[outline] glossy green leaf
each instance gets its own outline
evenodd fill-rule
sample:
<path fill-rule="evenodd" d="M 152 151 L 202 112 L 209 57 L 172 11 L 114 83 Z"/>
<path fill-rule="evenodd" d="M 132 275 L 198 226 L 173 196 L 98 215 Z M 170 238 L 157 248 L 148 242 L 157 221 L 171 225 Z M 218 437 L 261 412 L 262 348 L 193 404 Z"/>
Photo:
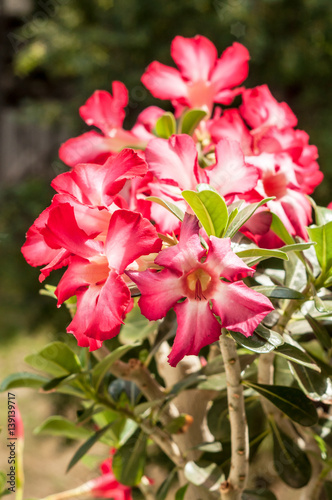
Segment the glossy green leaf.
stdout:
<path fill-rule="evenodd" d="M 217 374 L 206 377 L 208 378 L 198 384 L 197 388 L 201 390 L 213 390 L 218 391 L 223 390 L 226 386 L 226 374 L 224 373 L 220 373 L 222 374 Z"/>
<path fill-rule="evenodd" d="M 226 204 L 223 198 L 216 192 L 209 189 L 198 192 L 186 190 L 182 192 L 182 196 L 190 206 L 202 224 L 208 235 L 211 235 L 221 237 L 225 228 L 226 228 L 228 220 L 228 212 Z"/>
<path fill-rule="evenodd" d="M 332 265 L 332 244 L 331 246 L 332 238 L 332 221 L 331 221 L 321 226 L 312 226 L 307 228 L 309 235 L 311 240 L 317 243 L 315 247 L 315 251 L 317 256 L 318 261 L 322 269 L 322 273 L 325 274 L 331 269 Z"/>
<path fill-rule="evenodd" d="M 277 286 L 265 286 L 262 285 L 258 286 L 254 286 L 250 288 L 264 295 L 269 298 L 290 299 L 304 300 L 306 298 L 303 294 L 296 290 L 291 289 L 287 287 Z"/>
<path fill-rule="evenodd" d="M 278 500 L 275 496 L 271 491 L 259 489 L 260 490 L 246 490 L 243 492 L 241 500 Z"/>
<path fill-rule="evenodd" d="M 324 375 L 304 366 L 294 363 L 288 362 L 291 371 L 298 383 L 302 390 L 312 399 L 318 401 L 323 399 L 327 399 L 326 394 L 328 387 L 328 380 Z"/>
<path fill-rule="evenodd" d="M 320 368 L 316 364 L 312 358 L 303 350 L 286 342 L 276 349 L 275 353 L 289 360 L 310 368 L 319 372 L 320 372 Z"/>
<path fill-rule="evenodd" d="M 206 112 L 200 109 L 190 109 L 190 110 L 186 112 L 183 116 L 181 124 L 181 133 L 185 134 L 192 135 L 196 127 L 197 127 L 201 120 L 202 120 L 207 116 Z"/>
<path fill-rule="evenodd" d="M 176 123 L 175 118 L 173 114 L 169 112 L 167 112 L 159 118 L 156 123 L 155 127 L 155 131 L 158 137 L 162 138 L 167 139 L 172 135 L 176 133 Z"/>
<path fill-rule="evenodd" d="M 212 463 L 206 467 L 202 467 L 198 466 L 194 461 L 190 461 L 185 464 L 184 470 L 184 474 L 187 480 L 193 484 L 197 486 L 203 486 L 207 489 L 211 491 L 216 490 L 224 478 L 224 476 L 219 468 L 216 464 Z"/>
<path fill-rule="evenodd" d="M 178 489 L 175 496 L 175 500 L 184 500 L 186 491 L 187 491 L 189 484 L 187 484 Z"/>
<path fill-rule="evenodd" d="M 91 436 L 81 445 L 75 453 L 69 464 L 67 468 L 67 472 L 86 454 L 95 443 L 101 439 L 101 438 L 106 432 L 110 427 L 113 424 L 111 423 L 109 424 L 108 424 L 103 428 L 99 430 Z"/>
<path fill-rule="evenodd" d="M 331 301 L 322 300 L 318 295 L 316 295 L 314 296 L 314 300 L 315 308 L 321 313 L 330 313 L 332 312 L 332 308 Z"/>
<path fill-rule="evenodd" d="M 329 333 L 326 327 L 319 321 L 314 318 L 308 314 L 305 317 L 310 325 L 314 333 L 321 344 L 323 346 L 327 349 L 329 349 L 332 347 L 331 338 Z"/>
<path fill-rule="evenodd" d="M 262 324 L 261 324 L 256 327 L 256 333 L 261 337 L 268 341 L 273 345 L 277 347 L 278 347 L 284 344 L 284 340 L 282 336 L 273 330 L 269 329 Z"/>
<path fill-rule="evenodd" d="M 255 352 L 263 354 L 273 351 L 275 348 L 275 346 L 267 340 L 258 335 L 254 331 L 253 335 L 247 338 L 242 334 L 238 332 L 230 332 L 231 335 L 237 343 L 249 350 Z"/>
<path fill-rule="evenodd" d="M 222 444 L 218 441 L 214 441 L 216 442 L 209 442 L 201 443 L 193 447 L 192 449 L 198 449 L 198 450 L 210 453 L 217 453 L 221 451 L 222 451 Z"/>
<path fill-rule="evenodd" d="M 228 227 L 225 236 L 232 238 L 235 234 L 245 223 L 255 212 L 258 208 L 273 198 L 274 197 L 270 198 L 272 197 L 261 200 L 260 202 L 248 205 L 244 209 L 240 210 L 238 214 L 235 217 L 232 223 Z"/>
<path fill-rule="evenodd" d="M 137 405 L 134 409 L 134 413 L 137 417 L 143 414 L 148 410 L 152 409 L 156 407 L 162 406 L 162 405 L 166 398 L 159 398 L 161 399 L 156 399 L 151 401 L 147 401 L 143 403 Z"/>
<path fill-rule="evenodd" d="M 282 241 L 288 245 L 292 245 L 294 244 L 294 240 L 285 227 L 283 223 L 280 219 L 276 214 L 272 213 L 272 222 L 270 228 Z"/>
<path fill-rule="evenodd" d="M 243 384 L 252 388 L 271 402 L 291 419 L 303 426 L 312 426 L 317 422 L 318 418 L 316 408 L 312 401 L 307 398 L 302 391 L 296 388 L 290 387 L 271 385 L 259 384 L 247 381 L 243 381 Z"/>
<path fill-rule="evenodd" d="M 144 473 L 146 458 L 146 449 L 147 437 L 144 433 L 140 433 L 138 436 L 134 436 L 129 440 L 120 448 L 116 452 L 113 458 L 112 466 L 113 472 L 117 480 L 121 483 L 128 486 L 134 486 L 139 483 Z"/>
<path fill-rule="evenodd" d="M 65 437 L 71 439 L 87 439 L 94 433 L 81 426 L 77 426 L 72 422 L 61 416 L 53 416 L 50 417 L 34 430 L 34 434 L 43 434 L 48 435 Z"/>
<path fill-rule="evenodd" d="M 242 259 L 244 258 L 253 257 L 259 258 L 259 261 L 270 258 L 275 257 L 273 258 L 278 258 L 284 260 L 288 260 L 288 257 L 286 253 L 282 251 L 278 250 L 268 249 L 256 248 L 258 249 L 253 249 L 243 250 L 235 253 Z"/>
<path fill-rule="evenodd" d="M 272 426 L 273 434 L 273 455 L 275 468 L 279 476 L 286 484 L 292 488 L 302 488 L 309 482 L 311 475 L 311 465 L 307 456 L 288 435 L 285 434 L 274 422 Z"/>
<path fill-rule="evenodd" d="M 308 249 L 315 245 L 315 243 L 313 242 L 307 242 L 305 243 L 295 243 L 283 246 L 279 250 L 284 252 L 299 251 L 303 251 Z"/>
<path fill-rule="evenodd" d="M 229 417 L 228 402 L 226 392 L 224 391 L 221 396 L 214 400 L 207 414 L 207 418 L 208 426 L 210 431 L 217 440 L 223 443 L 230 441 L 230 428 Z"/>
<path fill-rule="evenodd" d="M 148 201 L 154 202 L 162 206 L 174 215 L 181 221 L 183 221 L 184 216 L 184 212 L 174 204 L 168 201 L 166 201 L 158 197 L 152 196 L 146 197 L 147 202 Z"/>
<path fill-rule="evenodd" d="M 165 500 L 169 491 L 170 488 L 177 474 L 177 470 L 175 467 L 168 475 L 164 481 L 162 483 L 158 489 L 156 495 L 156 500 Z"/>
<path fill-rule="evenodd" d="M 317 206 L 315 203 L 314 206 L 316 221 L 317 226 L 320 226 L 332 221 L 332 210 L 329 209 L 325 207 Z"/>
<path fill-rule="evenodd" d="M 150 321 L 144 316 L 141 313 L 139 306 L 136 303 L 132 310 L 127 314 L 125 323 L 122 327 L 118 338 L 121 343 L 131 345 L 138 341 L 142 341 L 150 335 L 153 331 L 157 329 L 158 325 L 156 322 Z"/>
<path fill-rule="evenodd" d="M 285 274 L 285 283 L 284 281 L 285 286 L 295 290 L 303 290 L 307 282 L 307 275 L 305 267 L 302 262 L 294 252 L 290 252 L 288 261 L 284 262 Z"/>
<path fill-rule="evenodd" d="M 42 389 L 47 392 L 52 390 L 59 386 L 62 382 L 70 380 L 72 377 L 72 375 L 65 375 L 65 376 L 54 378 L 50 380 L 46 383 L 43 385 Z"/>
<path fill-rule="evenodd" d="M 73 373 L 77 373 L 81 371 L 81 365 L 77 356 L 67 345 L 62 342 L 56 341 L 49 344 L 36 354 L 28 355 L 25 359 L 26 362 L 39 371 L 44 371 L 56 377 L 59 377 Z"/>
<path fill-rule="evenodd" d="M 112 365 L 126 353 L 139 344 L 133 345 L 124 345 L 119 347 L 107 355 L 103 360 L 96 364 L 92 371 L 92 384 L 97 391 L 103 379 L 109 370 Z"/>
<path fill-rule="evenodd" d="M 0 388 L 0 392 L 3 392 L 7 390 L 22 387 L 27 387 L 37 389 L 41 388 L 41 387 L 50 380 L 47 378 L 37 374 L 26 372 L 17 372 L 6 377 L 1 383 Z"/>

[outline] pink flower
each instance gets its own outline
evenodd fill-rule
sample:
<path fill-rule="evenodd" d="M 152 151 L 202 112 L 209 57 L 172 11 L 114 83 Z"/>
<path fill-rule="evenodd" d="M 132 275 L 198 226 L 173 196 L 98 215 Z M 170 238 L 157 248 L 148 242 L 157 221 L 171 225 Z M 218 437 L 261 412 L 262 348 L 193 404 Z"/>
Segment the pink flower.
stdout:
<path fill-rule="evenodd" d="M 258 175 L 256 168 L 246 164 L 238 142 L 226 139 L 222 139 L 215 147 L 215 163 L 204 169 L 198 165 L 198 153 L 193 139 L 186 134 L 174 135 L 167 140 L 163 139 L 154 139 L 150 141 L 146 149 L 145 154 L 150 171 L 157 179 L 149 184 L 151 194 L 176 203 L 184 211 L 186 207 L 181 194 L 183 190 L 196 190 L 197 184 L 208 183 L 218 191 L 220 195 L 227 197 L 230 201 L 234 195 L 252 190 L 257 185 Z M 151 211 L 151 216 L 163 231 L 172 232 L 179 226 L 174 216 L 171 220 L 165 218 L 166 209 L 160 209 L 152 204 Z"/>
<path fill-rule="evenodd" d="M 67 248 L 52 248 L 46 243 L 43 233 L 48 221 L 51 212 L 61 204 L 68 203 L 73 207 L 77 225 L 89 236 L 94 237 L 103 233 L 106 234 L 112 212 L 120 208 L 127 208 L 125 200 L 118 193 L 123 189 L 127 181 L 139 177 L 143 177 L 147 171 L 147 164 L 132 150 L 127 149 L 105 161 L 105 165 L 91 164 L 78 165 L 70 171 L 59 175 L 53 180 L 52 185 L 58 194 L 54 196 L 51 206 L 42 212 L 28 232 L 26 242 L 22 248 L 22 253 L 29 264 L 36 267 L 45 266 L 41 271 L 41 281 L 47 277 L 52 270 L 67 265 L 71 254 Z"/>
<path fill-rule="evenodd" d="M 248 74 L 248 67 L 249 53 L 244 46 L 236 42 L 224 51 L 219 59 L 217 51 L 213 43 L 203 36 L 198 35 L 193 38 L 175 37 L 171 45 L 171 55 L 179 69 L 167 66 L 155 61 L 149 65 L 141 80 L 154 96 L 161 99 L 170 99 L 174 107 L 179 111 L 183 106 L 206 109 L 210 114 L 214 103 L 230 104 L 236 95 L 242 92 L 241 88 L 233 89 L 245 80 Z"/>
<path fill-rule="evenodd" d="M 181 230 L 179 243 L 160 252 L 154 263 L 164 267 L 160 272 L 147 271 L 141 272 L 126 272 L 138 286 L 142 295 L 139 302 L 142 313 L 150 320 L 156 320 L 164 317 L 169 309 L 173 307 L 177 315 L 178 327 L 172 350 L 169 357 L 170 365 L 175 366 L 185 355 L 198 354 L 201 348 L 218 340 L 221 332 L 221 327 L 240 332 L 246 336 L 250 336 L 256 327 L 269 312 L 273 310 L 273 306 L 267 298 L 245 286 L 242 281 L 238 281 L 241 277 L 254 274 L 254 270 L 246 266 L 243 261 L 232 252 L 229 238 L 221 239 L 210 236 L 208 252 L 203 248 L 198 235 L 199 227 L 195 216 L 186 214 Z M 221 318 L 220 324 L 214 315 Z"/>
<path fill-rule="evenodd" d="M 63 144 L 60 148 L 59 153 L 60 158 L 63 162 L 72 167 L 80 163 L 86 163 L 91 162 L 98 163 L 102 163 L 110 156 L 126 147 L 139 148 L 144 148 L 149 140 L 153 135 L 151 133 L 156 121 L 164 112 L 163 110 L 154 106 L 146 109 L 139 117 L 132 131 L 124 130 L 122 125 L 125 117 L 125 108 L 128 103 L 128 91 L 123 83 L 116 81 L 112 83 L 113 96 L 105 91 L 95 91 L 94 93 L 80 109 L 80 114 L 83 120 L 89 125 L 93 125 L 101 130 L 102 134 L 92 131 L 83 134 L 75 138 L 70 139 Z"/>
<path fill-rule="evenodd" d="M 263 85 L 254 88 L 245 90 L 242 95 L 243 102 L 240 107 L 240 111 L 243 117 L 256 134 L 263 133 L 270 127 L 275 126 L 280 129 L 287 127 L 295 127 L 297 124 L 297 119 L 296 117 L 288 105 L 284 102 L 279 103 L 272 95 L 267 85 Z"/>
<path fill-rule="evenodd" d="M 99 234 L 94 238 L 90 236 L 78 226 L 73 208 L 68 202 L 59 205 L 51 211 L 46 226 L 41 231 L 47 245 L 54 249 L 66 249 L 71 255 L 67 269 L 61 279 L 55 292 L 59 305 L 72 296 L 77 295 L 77 311 L 71 323 L 67 328 L 68 333 L 73 333 L 81 347 L 88 347 L 92 350 L 98 349 L 104 340 L 112 338 L 118 334 L 124 318 L 131 305 L 131 297 L 124 272 L 129 267 L 136 270 L 140 268 L 139 256 L 160 251 L 161 243 L 154 228 L 148 220 L 142 218 L 140 214 L 126 210 L 118 210 L 111 215 L 107 231 L 105 236 Z"/>

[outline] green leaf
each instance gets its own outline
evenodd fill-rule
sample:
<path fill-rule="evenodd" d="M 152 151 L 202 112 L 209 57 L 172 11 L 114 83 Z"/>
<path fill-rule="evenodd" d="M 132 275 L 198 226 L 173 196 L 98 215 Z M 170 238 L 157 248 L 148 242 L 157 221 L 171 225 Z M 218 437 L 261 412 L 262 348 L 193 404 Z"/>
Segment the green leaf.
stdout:
<path fill-rule="evenodd" d="M 280 219 L 276 214 L 272 213 L 272 222 L 270 228 L 282 241 L 288 245 L 292 245 L 294 244 L 294 240 L 285 227 L 283 223 Z"/>
<path fill-rule="evenodd" d="M 273 455 L 275 468 L 280 478 L 288 485 L 292 488 L 302 488 L 309 482 L 311 475 L 311 465 L 307 456 L 288 435 L 281 431 L 279 427 L 274 422 L 272 426 L 273 436 Z"/>
<path fill-rule="evenodd" d="M 256 258 L 249 264 L 252 265 L 266 259 L 271 258 L 278 258 L 284 260 L 288 260 L 287 254 L 279 250 L 255 248 L 240 251 L 235 253 L 242 259 L 252 257 Z"/>
<path fill-rule="evenodd" d="M 247 338 L 242 334 L 238 332 L 233 332 L 229 332 L 236 342 L 247 349 L 251 351 L 263 354 L 273 351 L 276 347 L 274 345 L 254 332 L 253 335 Z"/>
<path fill-rule="evenodd" d="M 204 452 L 213 453 L 217 453 L 221 451 L 222 451 L 222 444 L 218 441 L 214 441 L 216 442 L 207 442 L 201 443 L 191 448 L 193 449 L 197 449 Z"/>
<path fill-rule="evenodd" d="M 184 474 L 186 478 L 193 484 L 197 486 L 203 486 L 210 491 L 216 490 L 223 480 L 224 476 L 219 468 L 216 464 L 212 463 L 206 467 L 202 467 L 198 466 L 195 462 L 190 461 L 185 464 L 184 470 Z"/>
<path fill-rule="evenodd" d="M 172 135 L 176 133 L 176 123 L 175 118 L 173 114 L 169 112 L 167 112 L 159 118 L 156 123 L 155 127 L 155 131 L 158 137 L 162 138 L 167 139 Z"/>
<path fill-rule="evenodd" d="M 275 496 L 271 491 L 259 489 L 260 490 L 245 490 L 242 495 L 241 500 L 278 500 Z"/>
<path fill-rule="evenodd" d="M 227 374 L 223 373 L 221 374 L 217 374 L 206 377 L 208 378 L 198 384 L 197 388 L 201 390 L 214 390 L 218 391 L 223 390 L 226 386 L 226 375 Z"/>
<path fill-rule="evenodd" d="M 285 280 L 284 284 L 288 287 L 295 290 L 302 290 L 307 283 L 307 275 L 305 267 L 302 262 L 295 253 L 291 252 L 289 255 L 289 260 L 284 263 L 285 271 Z"/>
<path fill-rule="evenodd" d="M 178 489 L 175 496 L 175 500 L 184 500 L 185 494 L 188 488 L 189 484 L 187 484 Z"/>
<path fill-rule="evenodd" d="M 134 486 L 138 484 L 143 476 L 146 459 L 146 448 L 147 438 L 144 433 L 140 433 L 138 436 L 134 436 L 133 438 L 126 442 L 126 444 L 117 450 L 113 458 L 112 466 L 113 472 L 117 480 L 121 483 L 128 486 Z"/>
<path fill-rule="evenodd" d="M 270 298 L 289 299 L 305 300 L 305 297 L 303 294 L 296 290 L 291 289 L 287 287 L 277 286 L 265 286 L 262 285 L 258 286 L 254 286 L 250 288 Z"/>
<path fill-rule="evenodd" d="M 139 416 L 145 413 L 146 411 L 162 405 L 166 398 L 160 398 L 151 401 L 147 401 L 136 406 L 135 405 L 134 411 L 134 415 Z"/>
<path fill-rule="evenodd" d="M 315 251 L 317 256 L 318 261 L 322 269 L 322 274 L 324 275 L 329 272 L 332 266 L 332 247 L 331 243 L 332 239 L 332 221 L 331 221 L 321 226 L 312 226 L 307 228 L 309 236 L 311 240 L 317 243 L 315 247 Z"/>
<path fill-rule="evenodd" d="M 181 128 L 181 133 L 185 134 L 192 135 L 195 129 L 202 119 L 203 119 L 207 116 L 206 112 L 200 109 L 191 109 L 185 113 L 182 119 Z"/>
<path fill-rule="evenodd" d="M 320 368 L 316 364 L 312 358 L 303 350 L 286 342 L 276 349 L 275 353 L 289 360 L 310 368 L 313 370 L 320 372 Z"/>
<path fill-rule="evenodd" d="M 113 423 L 114 422 L 107 424 L 106 426 L 99 430 L 91 436 L 90 435 L 89 439 L 82 444 L 75 453 L 69 464 L 67 468 L 67 472 L 84 456 L 97 441 L 99 441 L 102 436 L 103 436 Z"/>
<path fill-rule="evenodd" d="M 174 215 L 181 221 L 183 221 L 184 216 L 184 212 L 174 204 L 168 201 L 166 201 L 158 197 L 152 196 L 146 197 L 147 202 L 148 201 L 154 202 L 162 206 L 172 213 Z"/>
<path fill-rule="evenodd" d="M 315 242 L 308 242 L 306 243 L 296 243 L 287 245 L 280 248 L 279 250 L 284 252 L 299 251 L 303 251 L 308 249 L 315 245 Z"/>
<path fill-rule="evenodd" d="M 328 386 L 328 382 L 327 378 L 323 375 L 311 369 L 296 363 L 292 363 L 289 361 L 288 363 L 291 371 L 298 383 L 302 390 L 312 399 L 318 401 L 323 399 L 327 399 L 326 393 Z"/>
<path fill-rule="evenodd" d="M 225 390 L 223 395 L 214 400 L 211 407 L 208 411 L 207 418 L 208 426 L 210 431 L 216 439 L 221 441 L 223 443 L 230 441 L 230 428 L 229 417 L 228 402 Z"/>
<path fill-rule="evenodd" d="M 218 193 L 213 190 L 205 189 L 198 192 L 186 190 L 181 193 L 183 197 L 191 207 L 203 226 L 209 236 L 211 235 L 221 237 L 227 225 L 228 219 L 228 212 L 226 204 L 223 198 Z"/>
<path fill-rule="evenodd" d="M 121 346 L 116 349 L 110 353 L 101 361 L 95 365 L 92 371 L 92 384 L 97 391 L 102 381 L 112 365 L 126 353 L 138 345 L 138 343 L 134 345 L 127 345 Z"/>
<path fill-rule="evenodd" d="M 136 304 L 126 317 L 125 324 L 121 328 L 119 336 L 119 341 L 123 344 L 131 345 L 137 341 L 141 341 L 148 337 L 153 331 L 157 329 L 157 323 L 149 320 L 144 316 L 141 313 L 139 306 Z"/>
<path fill-rule="evenodd" d="M 46 434 L 48 435 L 65 437 L 71 439 L 86 439 L 90 437 L 93 433 L 85 428 L 80 426 L 75 425 L 74 423 L 61 416 L 52 416 L 47 419 L 39 426 L 34 430 L 34 434 Z"/>
<path fill-rule="evenodd" d="M 258 384 L 247 381 L 242 381 L 243 384 L 252 388 L 271 402 L 291 419 L 303 426 L 311 426 L 317 423 L 318 418 L 316 409 L 314 403 L 305 396 L 302 391 L 296 388 L 290 387 L 272 385 Z"/>
<path fill-rule="evenodd" d="M 0 471 L 0 492 L 2 493 L 5 488 L 7 480 L 6 473 L 2 471 Z"/>
<path fill-rule="evenodd" d="M 169 474 L 159 487 L 157 492 L 156 495 L 156 500 L 165 500 L 173 481 L 177 473 L 177 469 L 175 467 Z"/>
<path fill-rule="evenodd" d="M 271 330 L 267 328 L 262 324 L 261 324 L 256 327 L 256 333 L 261 337 L 268 341 L 273 345 L 277 347 L 278 347 L 284 344 L 284 340 L 282 336 L 273 330 Z"/>
<path fill-rule="evenodd" d="M 56 377 L 59 377 L 73 373 L 77 373 L 81 371 L 81 365 L 77 356 L 67 345 L 62 342 L 57 341 L 49 344 L 45 347 L 37 354 L 33 354 L 26 357 L 24 360 L 34 368 L 40 371 L 44 371 Z"/>
<path fill-rule="evenodd" d="M 316 224 L 319 226 L 323 225 L 331 221 L 332 221 L 332 210 L 329 209 L 324 207 L 318 206 L 315 204 L 314 208 L 315 212 L 316 220 Z"/>
<path fill-rule="evenodd" d="M 54 378 L 45 383 L 42 388 L 45 391 L 50 391 L 57 387 L 58 386 L 63 382 L 72 379 L 72 375 L 65 375 L 65 376 Z"/>
<path fill-rule="evenodd" d="M 314 296 L 314 301 L 315 307 L 319 312 L 324 313 L 331 313 L 332 311 L 331 301 L 329 301 L 329 303 L 326 301 L 324 301 L 317 295 Z"/>
<path fill-rule="evenodd" d="M 233 237 L 235 234 L 245 223 L 255 212 L 258 208 L 274 198 L 272 197 L 261 200 L 260 202 L 248 205 L 237 214 L 232 222 L 227 229 L 225 237 Z"/>
<path fill-rule="evenodd" d="M 7 390 L 22 387 L 27 387 L 37 389 L 41 388 L 44 384 L 48 382 L 47 378 L 37 374 L 26 372 L 17 372 L 6 377 L 1 383 L 0 388 L 0 392 L 3 392 Z"/>
<path fill-rule="evenodd" d="M 323 324 L 308 314 L 305 317 L 310 325 L 314 333 L 321 344 L 323 346 L 327 349 L 330 349 L 332 346 L 330 334 Z"/>

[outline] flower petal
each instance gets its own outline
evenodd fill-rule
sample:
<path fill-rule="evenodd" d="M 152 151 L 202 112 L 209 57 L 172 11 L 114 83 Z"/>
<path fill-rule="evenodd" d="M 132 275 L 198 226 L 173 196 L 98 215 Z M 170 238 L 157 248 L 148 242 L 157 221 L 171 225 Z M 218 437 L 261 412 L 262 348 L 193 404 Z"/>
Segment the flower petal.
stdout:
<path fill-rule="evenodd" d="M 211 80 L 215 85 L 217 90 L 232 88 L 240 84 L 247 78 L 249 69 L 248 62 L 250 58 L 249 52 L 242 44 L 235 42 L 232 46 L 227 48 L 222 54 L 216 64 L 216 66 L 211 76 Z"/>
<path fill-rule="evenodd" d="M 180 73 L 177 69 L 167 66 L 156 61 L 153 61 L 148 67 L 142 77 L 141 81 L 154 97 L 162 99 L 179 99 L 187 96 L 187 86 Z"/>
<path fill-rule="evenodd" d="M 159 272 L 154 272 L 149 270 L 142 272 L 131 272 L 127 271 L 126 274 L 136 283 L 142 294 L 142 295 L 138 303 L 143 314 L 150 320 L 155 320 L 160 319 L 165 316 L 168 310 L 180 299 L 184 297 L 184 291 L 181 282 L 177 275 L 166 269 Z"/>
<path fill-rule="evenodd" d="M 172 349 L 168 359 L 171 366 L 176 366 L 179 361 L 186 355 L 198 355 L 201 348 L 218 340 L 221 332 L 221 327 L 211 311 L 208 301 L 190 300 L 186 299 L 185 301 L 174 306 L 174 310 L 177 316 L 178 327 Z"/>
<path fill-rule="evenodd" d="M 121 128 L 125 115 L 125 107 L 128 103 L 128 92 L 124 84 L 118 81 L 114 81 L 112 85 L 113 97 L 109 92 L 96 90 L 93 94 L 80 109 L 80 115 L 85 122 L 89 125 L 93 125 L 102 130 L 105 135 L 109 135 L 114 128 Z"/>
<path fill-rule="evenodd" d="M 68 140 L 62 144 L 59 150 L 59 157 L 64 163 L 71 167 L 81 163 L 87 163 L 92 162 L 102 164 L 112 153 L 112 146 L 111 148 L 112 139 L 106 137 L 94 131 L 89 131 L 77 137 Z"/>
<path fill-rule="evenodd" d="M 194 170 L 197 162 L 197 150 L 194 142 L 192 138 L 184 133 L 179 135 L 173 135 L 169 140 L 161 139 L 157 139 L 151 140 L 145 151 L 145 155 L 150 169 L 155 176 L 160 180 L 168 180 L 174 182 L 183 189 L 193 189 L 197 184 L 197 180 L 194 174 Z"/>
<path fill-rule="evenodd" d="M 173 40 L 171 46 L 171 55 L 180 70 L 183 77 L 188 80 L 193 82 L 201 80 L 208 80 L 216 62 L 218 54 L 216 48 L 212 42 L 203 36 L 197 35 L 193 38 L 185 38 L 181 36 L 176 36 Z"/>
<path fill-rule="evenodd" d="M 162 242 L 158 237 L 156 230 L 150 222 L 139 214 L 128 210 L 118 210 L 112 215 L 105 243 L 105 251 L 110 267 L 117 270 L 120 274 L 123 273 L 127 266 L 141 255 L 147 255 L 160 250 Z"/>
<path fill-rule="evenodd" d="M 214 236 L 210 236 L 209 250 L 207 258 L 204 264 L 207 270 L 210 269 L 210 273 L 216 274 L 225 278 L 231 281 L 250 275 L 251 277 L 255 271 L 249 267 L 232 251 L 230 238 L 218 238 Z"/>
<path fill-rule="evenodd" d="M 155 263 L 170 269 L 180 275 L 184 274 L 188 272 L 199 264 L 206 251 L 201 245 L 198 233 L 199 231 L 199 226 L 197 218 L 193 215 L 186 213 L 181 227 L 180 236 L 180 240 L 178 244 L 165 249 L 161 252 L 159 254 L 155 260 Z"/>
<path fill-rule="evenodd" d="M 248 337 L 252 335 L 255 329 L 268 313 L 275 310 L 268 298 L 261 294 L 252 290 L 242 282 L 231 283 L 227 283 L 220 281 L 218 288 L 212 299 L 212 311 L 221 318 L 222 327 L 239 332 Z"/>
<path fill-rule="evenodd" d="M 227 139 L 221 139 L 216 146 L 216 164 L 206 169 L 205 170 L 210 179 L 210 183 L 222 196 L 238 193 L 244 193 L 252 189 L 257 185 L 258 175 L 257 169 L 253 166 L 247 165 L 244 161 L 244 157 L 239 142 Z"/>

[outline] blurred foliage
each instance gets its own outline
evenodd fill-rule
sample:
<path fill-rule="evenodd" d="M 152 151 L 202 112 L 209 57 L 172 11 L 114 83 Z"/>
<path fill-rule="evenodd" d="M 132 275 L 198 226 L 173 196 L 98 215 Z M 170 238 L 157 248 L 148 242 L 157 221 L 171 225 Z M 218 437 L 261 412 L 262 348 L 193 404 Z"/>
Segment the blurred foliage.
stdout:
<path fill-rule="evenodd" d="M 0 334 L 2 343 L 12 339 L 13 335 L 22 332 L 35 332 L 44 328 L 51 335 L 59 330 L 63 331 L 69 319 L 69 315 L 65 308 L 57 310 L 53 299 L 46 298 L 42 300 L 38 295 L 41 286 L 38 280 L 39 271 L 28 266 L 21 253 L 20 248 L 24 242 L 24 234 L 37 216 L 49 203 L 51 196 L 51 188 L 45 190 L 45 182 L 41 179 L 33 179 L 17 186 L 1 190 L 0 196 L 0 258 L 2 263 L 1 270 L 0 311 Z M 57 276 L 54 275 L 52 282 L 56 282 Z"/>
<path fill-rule="evenodd" d="M 205 35 L 215 43 L 220 52 L 236 40 L 247 46 L 251 55 L 250 75 L 245 85 L 252 86 L 267 82 L 278 99 L 287 101 L 299 117 L 299 128 L 305 129 L 311 135 L 311 142 L 319 147 L 321 168 L 332 183 L 332 174 L 328 172 L 329 157 L 332 153 L 332 142 L 329 137 L 332 124 L 331 102 L 332 88 L 330 83 L 332 55 L 332 12 L 330 0 L 211 0 L 171 0 L 166 2 L 143 0 L 35 0 L 35 8 L 19 31 L 11 36 L 10 41 L 16 53 L 15 62 L 16 72 L 23 77 L 38 71 L 43 71 L 46 77 L 63 87 L 63 96 L 68 102 L 64 105 L 63 100 L 59 100 L 58 117 L 73 116 L 71 132 L 77 133 L 82 131 L 82 125 L 77 118 L 77 109 L 95 89 L 110 89 L 112 80 L 122 80 L 128 87 L 130 96 L 128 123 L 132 123 L 138 112 L 151 103 L 164 104 L 152 98 L 140 83 L 140 77 L 146 65 L 156 59 L 166 64 L 172 64 L 169 48 L 171 40 L 178 34 L 189 37 L 199 33 Z M 318 189 L 319 202 L 326 203 L 330 201 L 330 187 L 326 184 Z M 54 101 L 51 108 L 54 115 Z"/>

